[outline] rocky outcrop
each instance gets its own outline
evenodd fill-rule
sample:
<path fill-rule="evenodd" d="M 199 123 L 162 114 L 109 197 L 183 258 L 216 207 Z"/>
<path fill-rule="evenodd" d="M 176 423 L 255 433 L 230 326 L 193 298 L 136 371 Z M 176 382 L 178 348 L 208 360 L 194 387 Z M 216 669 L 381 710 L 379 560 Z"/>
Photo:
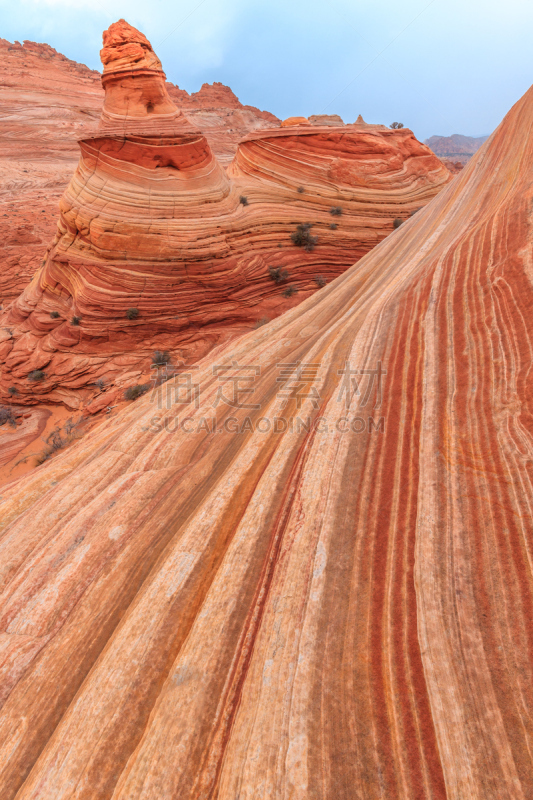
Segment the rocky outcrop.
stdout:
<path fill-rule="evenodd" d="M 288 313 L 204 360 L 154 395 L 143 398 L 48 465 L 3 490 L 0 512 L 2 646 L 0 783 L 4 800 L 196 798 L 382 798 L 404 800 L 526 800 L 533 795 L 532 743 L 533 667 L 530 626 L 533 607 L 531 476 L 533 461 L 533 420 L 531 412 L 531 205 L 533 194 L 533 93 L 530 89 L 464 171 L 428 205 L 338 279 Z"/>
<path fill-rule="evenodd" d="M 338 115 L 327 115 L 323 114 L 321 115 L 311 115 L 308 119 L 311 124 L 316 125 L 323 125 L 340 126 L 344 125 L 342 118 Z"/>
<path fill-rule="evenodd" d="M 442 161 L 451 174 L 455 175 L 462 171 L 465 165 L 460 161 L 453 161 L 450 159 L 445 158 L 441 158 Z"/>
<path fill-rule="evenodd" d="M 0 320 L 1 396 L 15 392 L 19 402 L 63 402 L 76 409 L 87 404 L 92 411 L 112 402 L 113 396 L 95 398 L 94 381 L 103 380 L 110 388 L 123 372 L 149 373 L 154 348 L 197 361 L 213 346 L 265 319 L 271 319 L 341 273 L 393 230 L 393 222 L 427 203 L 450 178 L 438 159 L 407 130 L 392 131 L 368 125 L 363 132 L 351 127 L 308 126 L 255 131 L 244 139 L 226 175 L 202 133 L 194 128 L 169 97 L 160 63 L 143 35 L 122 20 L 105 32 L 103 53 L 105 100 L 98 132 L 81 140 L 81 162 L 61 201 L 58 231 L 43 264 L 29 286 Z"/>

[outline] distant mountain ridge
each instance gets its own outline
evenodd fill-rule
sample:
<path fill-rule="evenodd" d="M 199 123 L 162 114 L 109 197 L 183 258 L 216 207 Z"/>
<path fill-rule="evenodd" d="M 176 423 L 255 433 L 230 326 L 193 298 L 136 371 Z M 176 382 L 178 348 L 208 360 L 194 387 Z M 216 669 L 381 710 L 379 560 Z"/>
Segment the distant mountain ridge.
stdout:
<path fill-rule="evenodd" d="M 423 142 L 432 149 L 435 154 L 441 157 L 453 158 L 459 156 L 472 156 L 482 145 L 488 139 L 488 135 L 479 137 L 471 137 L 458 134 L 447 137 L 434 135 Z"/>

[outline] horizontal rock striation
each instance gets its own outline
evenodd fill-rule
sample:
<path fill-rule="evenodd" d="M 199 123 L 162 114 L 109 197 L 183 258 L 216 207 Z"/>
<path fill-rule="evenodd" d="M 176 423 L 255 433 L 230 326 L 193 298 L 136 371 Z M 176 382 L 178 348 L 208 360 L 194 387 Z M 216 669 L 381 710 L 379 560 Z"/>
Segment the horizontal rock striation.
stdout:
<path fill-rule="evenodd" d="M 0 783 L 4 800 L 215 798 L 463 800 L 526 800 L 533 795 L 532 744 L 533 664 L 530 620 L 533 612 L 532 540 L 533 420 L 531 410 L 531 205 L 533 198 L 533 88 L 514 108 L 464 171 L 429 205 L 334 282 L 276 320 L 210 356 L 152 397 L 145 397 L 99 427 L 69 451 L 3 491 L 0 512 L 2 654 Z M 232 386 L 247 391 L 232 404 Z M 195 388 L 187 399 L 179 388 Z"/>

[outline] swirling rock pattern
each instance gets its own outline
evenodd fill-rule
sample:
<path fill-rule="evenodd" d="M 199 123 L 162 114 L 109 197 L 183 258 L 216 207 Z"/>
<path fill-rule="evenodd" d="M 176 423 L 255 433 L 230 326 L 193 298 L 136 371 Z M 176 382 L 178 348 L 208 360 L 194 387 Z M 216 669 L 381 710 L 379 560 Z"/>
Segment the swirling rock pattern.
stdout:
<path fill-rule="evenodd" d="M 121 372 L 138 369 L 149 371 L 151 353 L 156 346 L 194 360 L 264 317 L 272 318 L 348 267 L 392 231 L 394 218 L 404 218 L 430 200 L 451 178 L 438 159 L 407 130 L 391 131 L 379 126 L 290 126 L 251 133 L 242 143 L 226 175 L 203 134 L 194 128 L 169 96 L 160 63 L 143 34 L 121 20 L 105 32 L 103 50 L 105 101 L 97 134 L 82 139 L 80 164 L 60 203 L 61 214 L 57 233 L 42 268 L 2 320 L 0 354 L 4 362 L 0 382 L 0 394 L 16 388 L 20 402 L 59 401 L 78 409 L 95 394 L 88 386 L 101 376 L 112 382 Z M 308 223 L 314 230 L 297 247 L 290 238 L 300 225 Z M 27 378 L 36 369 L 47 373 L 38 386 Z M 280 280 L 273 280 L 269 268 L 279 271 Z M 129 308 L 137 311 L 134 319 L 128 319 Z"/>
<path fill-rule="evenodd" d="M 193 393 L 186 399 L 175 383 L 162 387 L 161 402 L 147 396 L 100 426 L 74 448 L 3 491 L 0 517 L 2 650 L 0 783 L 5 800 L 219 798 L 462 800 L 528 800 L 533 794 L 532 750 L 533 660 L 531 621 L 533 611 L 532 518 L 533 436 L 531 359 L 533 148 L 533 88 L 514 108 L 469 165 L 433 202 L 327 287 L 281 317 L 202 361 L 191 374 Z M 238 408 L 220 400 L 229 368 L 250 377 Z"/>
<path fill-rule="evenodd" d="M 0 306 L 18 297 L 42 262 L 44 253 L 55 232 L 58 204 L 79 160 L 78 140 L 92 134 L 99 120 L 104 96 L 100 73 L 65 57 L 48 45 L 27 41 L 22 44 L 0 39 L 0 234 Z M 191 94 L 167 81 L 166 90 L 177 105 L 187 110 L 188 119 L 201 128 L 217 158 L 225 165 L 229 164 L 235 153 L 239 141 L 252 130 L 276 126 L 279 120 L 272 114 L 241 103 L 229 88 L 220 83 L 204 84 L 199 91 Z"/>

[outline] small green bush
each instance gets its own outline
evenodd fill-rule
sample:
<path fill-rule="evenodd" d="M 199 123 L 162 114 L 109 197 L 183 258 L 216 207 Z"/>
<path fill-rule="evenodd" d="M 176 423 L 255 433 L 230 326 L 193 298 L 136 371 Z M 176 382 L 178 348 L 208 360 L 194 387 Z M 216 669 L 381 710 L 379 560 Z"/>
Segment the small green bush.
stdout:
<path fill-rule="evenodd" d="M 94 385 L 98 387 L 101 390 L 103 390 L 105 386 L 105 382 L 103 378 L 100 378 L 96 380 Z"/>
<path fill-rule="evenodd" d="M 52 319 L 56 319 L 60 317 L 59 313 L 56 311 L 51 311 L 50 314 L 50 316 Z"/>
<path fill-rule="evenodd" d="M 404 220 L 400 218 L 396 218 L 393 222 L 393 228 L 396 229 L 400 227 L 403 224 Z"/>
<path fill-rule="evenodd" d="M 71 324 L 74 326 L 79 326 L 81 322 L 81 317 L 75 316 L 73 316 L 71 320 Z"/>
<path fill-rule="evenodd" d="M 16 387 L 12 386 L 11 385 L 8 389 L 8 393 L 11 395 L 15 395 L 17 394 L 17 390 Z"/>
<path fill-rule="evenodd" d="M 309 252 L 313 251 L 319 238 L 310 234 L 311 223 L 302 223 L 297 226 L 296 230 L 291 235 L 291 240 L 296 246 L 303 247 Z"/>
<path fill-rule="evenodd" d="M 297 191 L 299 194 L 303 194 L 305 192 L 305 188 L 303 186 L 299 186 L 297 189 Z"/>
<path fill-rule="evenodd" d="M 44 380 L 46 376 L 44 371 L 40 370 L 41 369 L 37 369 L 32 371 L 28 374 L 28 380 L 33 381 L 39 381 Z"/>
<path fill-rule="evenodd" d="M 128 308 L 126 312 L 126 318 L 129 320 L 134 320 L 138 318 L 139 314 L 139 310 L 136 308 Z"/>
<path fill-rule="evenodd" d="M 124 393 L 124 398 L 127 400 L 134 400 L 146 393 L 150 389 L 150 384 L 138 384 L 127 388 Z"/>
<path fill-rule="evenodd" d="M 404 124 L 400 122 L 393 122 L 390 126 L 391 129 L 400 129 L 404 127 Z"/>
<path fill-rule="evenodd" d="M 287 270 L 280 267 L 275 267 L 271 266 L 268 268 L 269 276 L 277 285 L 287 280 L 289 276 L 289 274 Z"/>
<path fill-rule="evenodd" d="M 330 207 L 330 214 L 334 216 L 338 216 L 342 215 L 343 212 L 342 207 L 338 206 L 334 207 Z"/>
<path fill-rule="evenodd" d="M 12 409 L 4 406 L 0 406 L 0 426 L 8 424 L 12 427 L 16 427 L 16 419 Z"/>
<path fill-rule="evenodd" d="M 327 284 L 327 281 L 322 275 L 318 275 L 314 277 L 314 280 L 318 287 L 321 288 Z"/>
<path fill-rule="evenodd" d="M 248 206 L 249 204 L 248 198 L 245 196 L 241 195 L 239 199 L 240 204 L 241 204 L 244 206 Z"/>
<path fill-rule="evenodd" d="M 287 298 L 291 297 L 298 292 L 298 289 L 294 286 L 288 286 L 287 288 L 283 290 L 282 295 L 283 296 Z"/>
<path fill-rule="evenodd" d="M 331 223 L 329 227 L 330 227 L 331 230 L 337 230 L 338 226 L 336 223 Z"/>

